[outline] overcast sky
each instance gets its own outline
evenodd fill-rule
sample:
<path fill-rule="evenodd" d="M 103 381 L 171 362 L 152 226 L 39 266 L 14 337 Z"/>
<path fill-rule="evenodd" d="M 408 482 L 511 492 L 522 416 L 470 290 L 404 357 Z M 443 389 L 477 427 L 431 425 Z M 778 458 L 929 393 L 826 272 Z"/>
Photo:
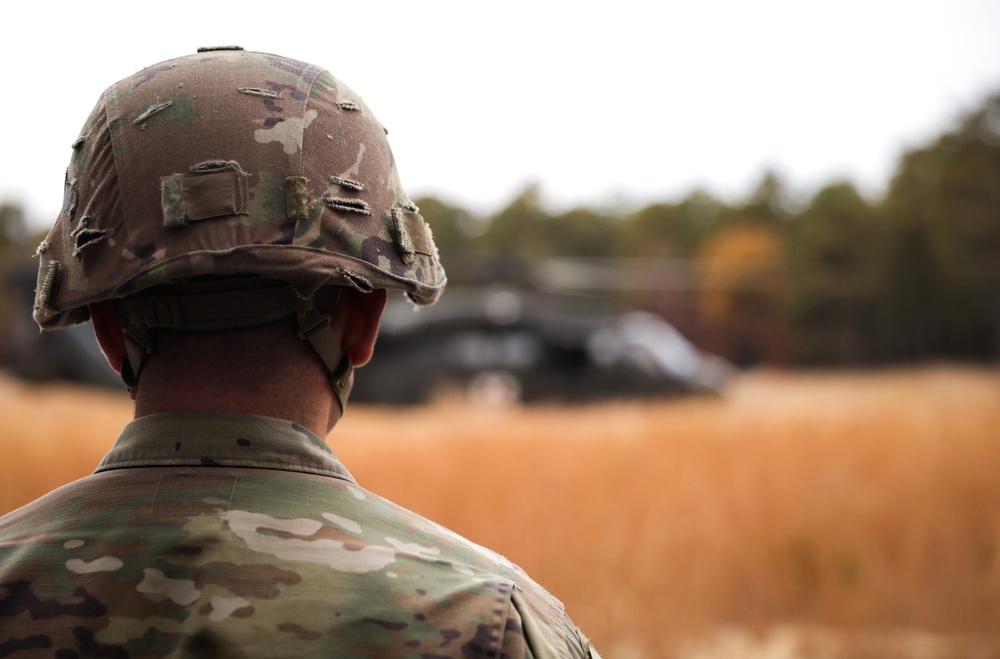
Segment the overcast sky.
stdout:
<path fill-rule="evenodd" d="M 209 45 L 236 44 L 320 64 L 361 94 L 388 130 L 404 185 L 412 197 L 431 192 L 480 214 L 495 210 L 530 181 L 538 182 L 553 208 L 583 205 L 632 207 L 653 201 L 678 200 L 698 187 L 731 200 L 744 198 L 766 167 L 778 171 L 798 195 L 810 195 L 823 184 L 847 177 L 872 196 L 881 193 L 902 151 L 934 137 L 1000 85 L 1000 2 L 989 0 L 721 0 L 576 2 L 510 1 L 499 3 L 428 1 L 319 2 L 142 2 L 18 3 L 6 7 L 0 53 L 5 71 L 0 107 L 3 129 L 0 200 L 22 202 L 37 223 L 49 224 L 58 210 L 70 146 L 104 87 L 146 66 Z"/>

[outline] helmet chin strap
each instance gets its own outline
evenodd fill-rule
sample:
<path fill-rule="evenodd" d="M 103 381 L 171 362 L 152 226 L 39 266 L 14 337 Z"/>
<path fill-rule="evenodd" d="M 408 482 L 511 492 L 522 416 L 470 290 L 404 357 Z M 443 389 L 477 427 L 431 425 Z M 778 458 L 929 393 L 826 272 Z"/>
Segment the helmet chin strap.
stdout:
<path fill-rule="evenodd" d="M 349 357 L 341 348 L 339 340 L 330 323 L 330 312 L 320 308 L 314 299 L 304 299 L 289 286 L 278 283 L 262 283 L 258 279 L 189 283 L 179 287 L 161 289 L 142 296 L 114 301 L 116 310 L 126 323 L 124 333 L 128 357 L 121 370 L 122 378 L 134 400 L 141 371 L 154 343 L 152 330 L 162 328 L 183 331 L 206 331 L 263 325 L 282 318 L 293 317 L 300 336 L 314 349 L 327 372 L 342 415 L 353 384 L 353 366 Z M 328 306 L 332 309 L 339 296 L 339 288 Z"/>
<path fill-rule="evenodd" d="M 299 335 L 309 343 L 320 358 L 330 377 L 331 384 L 342 416 L 345 410 L 347 399 L 353 385 L 353 366 L 349 356 L 342 350 L 339 340 L 331 326 L 329 314 L 313 306 L 305 311 L 296 314 L 296 320 L 299 330 Z"/>

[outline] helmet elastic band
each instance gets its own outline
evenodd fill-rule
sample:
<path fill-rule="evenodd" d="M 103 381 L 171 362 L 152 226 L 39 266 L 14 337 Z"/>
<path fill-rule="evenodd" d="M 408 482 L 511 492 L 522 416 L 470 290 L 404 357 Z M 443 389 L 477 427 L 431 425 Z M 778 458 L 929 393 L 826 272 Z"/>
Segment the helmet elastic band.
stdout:
<path fill-rule="evenodd" d="M 339 296 L 339 288 L 332 288 L 335 295 L 318 305 L 317 298 L 303 298 L 291 287 L 281 282 L 263 281 L 257 278 L 189 282 L 182 285 L 155 288 L 143 295 L 114 301 L 116 311 L 125 323 L 125 338 L 129 361 L 122 366 L 122 377 L 134 398 L 140 374 L 146 359 L 153 349 L 153 330 L 207 331 L 257 326 L 293 316 L 300 335 L 316 352 L 328 373 L 342 413 L 353 381 L 353 370 L 349 357 L 343 352 L 338 338 L 330 325 L 330 314 Z"/>

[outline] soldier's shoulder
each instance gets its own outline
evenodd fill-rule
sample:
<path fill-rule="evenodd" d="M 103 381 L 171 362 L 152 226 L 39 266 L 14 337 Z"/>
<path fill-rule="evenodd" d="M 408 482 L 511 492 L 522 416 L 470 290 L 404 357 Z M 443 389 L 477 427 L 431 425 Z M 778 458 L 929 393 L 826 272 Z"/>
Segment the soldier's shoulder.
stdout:
<path fill-rule="evenodd" d="M 544 588 L 519 567 L 515 566 L 515 587 L 512 600 L 520 618 L 525 637 L 530 639 L 532 656 L 537 658 L 546 657 L 568 657 L 574 659 L 601 658 L 591 642 L 573 622 L 566 611 L 561 601 Z"/>

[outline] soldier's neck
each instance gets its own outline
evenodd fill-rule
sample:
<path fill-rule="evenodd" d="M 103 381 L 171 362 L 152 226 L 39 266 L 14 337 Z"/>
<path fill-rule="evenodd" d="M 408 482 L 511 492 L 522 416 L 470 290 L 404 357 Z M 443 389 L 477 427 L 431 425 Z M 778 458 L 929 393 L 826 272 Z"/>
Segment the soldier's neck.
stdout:
<path fill-rule="evenodd" d="M 308 377 L 277 390 L 273 387 L 260 390 L 253 386 L 234 386 L 227 388 L 212 387 L 206 388 L 190 382 L 185 383 L 167 382 L 155 377 L 146 377 L 145 372 L 136 391 L 135 408 L 135 418 L 157 413 L 195 411 L 249 414 L 289 420 L 304 426 L 320 437 L 325 437 L 340 415 L 339 407 L 334 400 L 326 378 L 310 386 Z"/>

